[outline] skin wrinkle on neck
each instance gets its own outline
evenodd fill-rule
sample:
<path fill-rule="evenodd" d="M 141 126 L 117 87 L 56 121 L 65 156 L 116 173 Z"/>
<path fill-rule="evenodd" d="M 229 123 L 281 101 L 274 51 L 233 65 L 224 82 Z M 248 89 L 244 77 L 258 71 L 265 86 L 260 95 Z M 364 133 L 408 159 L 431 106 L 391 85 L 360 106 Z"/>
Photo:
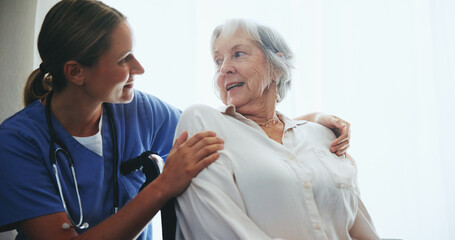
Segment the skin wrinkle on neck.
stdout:
<path fill-rule="evenodd" d="M 276 86 L 274 81 L 268 88 L 264 90 L 263 94 L 267 95 L 264 101 L 257 102 L 257 104 L 253 104 L 252 108 L 242 108 L 248 111 L 246 112 L 251 112 L 251 114 L 245 114 L 244 111 L 238 110 L 238 112 L 254 122 L 266 133 L 269 138 L 283 145 L 282 138 L 284 131 L 284 124 L 278 116 L 276 112 Z M 275 118 L 278 120 L 277 124 L 270 124 L 267 126 L 259 124 L 263 123 Z M 260 107 L 253 108 L 259 104 Z M 250 106 L 250 104 L 247 104 L 246 107 Z"/>

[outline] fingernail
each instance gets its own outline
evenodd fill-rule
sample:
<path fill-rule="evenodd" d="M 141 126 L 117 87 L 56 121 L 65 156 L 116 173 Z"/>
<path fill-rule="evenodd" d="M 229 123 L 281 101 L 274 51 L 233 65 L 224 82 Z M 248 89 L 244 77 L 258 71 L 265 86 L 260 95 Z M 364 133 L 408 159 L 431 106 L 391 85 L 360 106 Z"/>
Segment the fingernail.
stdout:
<path fill-rule="evenodd" d="M 344 154 L 344 158 L 347 158 L 347 154 L 345 152 Z"/>

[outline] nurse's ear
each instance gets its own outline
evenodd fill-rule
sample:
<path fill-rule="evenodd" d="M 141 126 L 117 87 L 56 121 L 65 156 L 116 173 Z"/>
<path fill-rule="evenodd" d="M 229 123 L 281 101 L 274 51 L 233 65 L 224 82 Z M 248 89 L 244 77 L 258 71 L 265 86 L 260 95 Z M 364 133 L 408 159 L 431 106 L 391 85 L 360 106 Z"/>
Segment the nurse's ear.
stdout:
<path fill-rule="evenodd" d="M 82 65 L 76 61 L 72 60 L 70 60 L 64 64 L 63 70 L 66 78 L 71 82 L 79 86 L 83 84 L 85 79 L 84 76 L 84 69 Z"/>

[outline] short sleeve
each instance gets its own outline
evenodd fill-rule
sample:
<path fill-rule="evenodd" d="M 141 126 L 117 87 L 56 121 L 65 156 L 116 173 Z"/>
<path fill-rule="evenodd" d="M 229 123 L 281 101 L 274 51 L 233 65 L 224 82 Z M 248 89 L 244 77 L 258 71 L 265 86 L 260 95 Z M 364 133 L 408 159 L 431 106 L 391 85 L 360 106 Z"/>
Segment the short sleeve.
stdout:
<path fill-rule="evenodd" d="M 143 151 L 149 150 L 157 153 L 165 160 L 173 144 L 173 138 L 175 130 L 181 114 L 181 111 L 175 107 L 151 95 L 136 91 L 136 97 L 134 102 L 125 106 L 125 117 L 128 128 L 126 129 L 127 135 L 136 136 L 141 136 L 141 141 L 147 145 L 146 149 Z M 137 123 L 131 123 L 131 121 L 140 121 Z M 136 128 L 132 128 L 131 126 L 137 126 Z"/>
<path fill-rule="evenodd" d="M 45 163 L 44 156 L 47 152 L 42 152 L 42 144 L 30 138 L 26 138 L 23 133 L 10 129 L 0 128 L 0 181 L 2 184 L 0 186 L 0 230 L 13 229 L 17 223 L 23 220 L 52 213 L 64 211 L 50 171 L 49 164 Z"/>

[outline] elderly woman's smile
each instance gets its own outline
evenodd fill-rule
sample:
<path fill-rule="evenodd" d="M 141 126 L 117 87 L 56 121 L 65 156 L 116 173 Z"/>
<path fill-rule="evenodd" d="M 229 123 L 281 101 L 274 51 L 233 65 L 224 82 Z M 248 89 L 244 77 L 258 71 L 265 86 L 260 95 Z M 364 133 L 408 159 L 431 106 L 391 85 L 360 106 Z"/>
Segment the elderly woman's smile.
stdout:
<path fill-rule="evenodd" d="M 228 83 L 226 89 L 228 91 L 229 91 L 234 88 L 236 87 L 240 87 L 244 85 L 246 83 L 242 82 L 231 82 L 233 83 Z"/>

